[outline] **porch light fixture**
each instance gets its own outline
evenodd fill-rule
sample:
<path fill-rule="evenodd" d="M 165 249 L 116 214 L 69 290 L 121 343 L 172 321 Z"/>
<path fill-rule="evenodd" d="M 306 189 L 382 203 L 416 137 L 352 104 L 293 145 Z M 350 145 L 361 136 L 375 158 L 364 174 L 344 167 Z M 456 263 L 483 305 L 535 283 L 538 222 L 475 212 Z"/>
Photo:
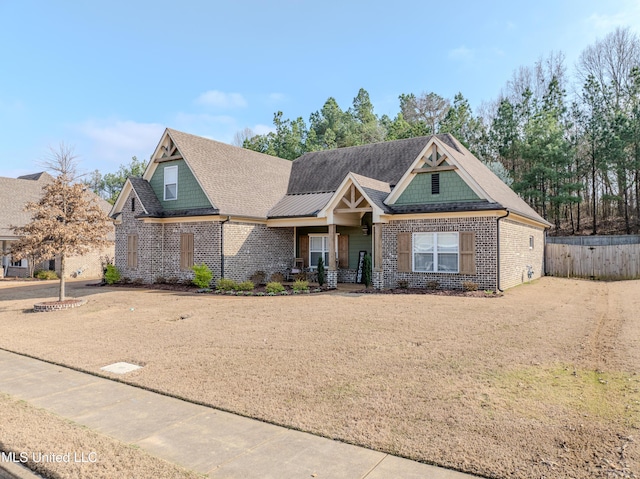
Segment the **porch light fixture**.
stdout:
<path fill-rule="evenodd" d="M 369 227 L 366 223 L 362 225 L 362 231 L 365 236 L 369 235 Z"/>

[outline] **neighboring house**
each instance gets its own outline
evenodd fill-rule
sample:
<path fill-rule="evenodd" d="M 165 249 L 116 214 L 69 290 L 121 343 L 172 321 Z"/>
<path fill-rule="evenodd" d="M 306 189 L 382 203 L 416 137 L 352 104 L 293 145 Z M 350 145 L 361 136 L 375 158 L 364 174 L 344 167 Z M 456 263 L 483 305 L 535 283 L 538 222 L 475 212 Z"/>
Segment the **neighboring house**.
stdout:
<path fill-rule="evenodd" d="M 192 278 L 191 265 L 205 262 L 217 277 L 245 280 L 259 269 L 269 275 L 292 267 L 296 259 L 312 270 L 321 255 L 327 266 L 327 283 L 355 282 L 362 251 L 372 255 L 374 287 L 381 288 L 397 287 L 399 280 L 417 288 L 436 280 L 442 288 L 461 288 L 463 282 L 476 282 L 479 288 L 495 290 L 514 286 L 527 280 L 529 270 L 536 279 L 543 271 L 544 232 L 550 225 L 453 137 L 448 134 L 309 153 L 292 162 L 169 129 L 162 137 L 142 178 L 129 178 L 112 211 L 116 226 L 116 265 L 126 277 L 151 282 L 169 278 L 184 279 Z"/>
<path fill-rule="evenodd" d="M 24 209 L 28 202 L 38 202 L 43 194 L 43 187 L 54 178 L 45 172 L 12 178 L 0 177 L 0 277 L 27 277 L 31 269 L 27 258 L 15 262 L 11 257 L 11 243 L 19 239 L 13 232 L 13 227 L 21 227 L 31 222 L 32 214 Z M 69 276 L 76 276 L 92 278 L 97 278 L 102 276 L 101 256 L 114 257 L 114 248 L 113 244 L 101 251 L 96 251 L 83 256 L 72 256 L 66 260 L 66 270 Z M 35 265 L 33 269 L 53 270 L 60 274 L 60 262 L 58 258 Z M 105 212 L 109 212 L 112 206 L 98 197 L 99 203 Z M 114 236 L 110 235 L 109 239 L 113 242 Z"/>

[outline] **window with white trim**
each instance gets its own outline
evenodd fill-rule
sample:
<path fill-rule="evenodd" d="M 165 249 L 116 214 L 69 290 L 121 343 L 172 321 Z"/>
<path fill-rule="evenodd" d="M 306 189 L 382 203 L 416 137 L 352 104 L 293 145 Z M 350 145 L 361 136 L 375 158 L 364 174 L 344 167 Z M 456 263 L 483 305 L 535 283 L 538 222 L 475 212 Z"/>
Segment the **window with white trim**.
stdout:
<path fill-rule="evenodd" d="M 178 165 L 168 166 L 164 168 L 164 201 L 173 200 L 177 200 L 177 196 L 178 188 L 177 190 L 178 176 Z"/>
<path fill-rule="evenodd" d="M 531 235 L 529 237 L 529 249 L 533 249 L 534 247 L 534 237 L 535 236 Z"/>
<path fill-rule="evenodd" d="M 419 233 L 413 233 L 412 249 L 413 265 L 413 271 L 418 272 L 433 272 L 458 273 L 459 269 L 459 240 L 457 232 L 421 232 Z"/>
<path fill-rule="evenodd" d="M 13 267 L 17 267 L 26 268 L 27 266 L 27 260 L 26 258 L 22 258 L 24 259 L 14 261 L 13 259 L 11 262 L 11 266 Z"/>
<path fill-rule="evenodd" d="M 328 235 L 309 235 L 309 265 L 311 269 L 317 269 L 318 259 L 322 256 L 325 267 L 327 267 L 329 259 L 328 254 Z"/>

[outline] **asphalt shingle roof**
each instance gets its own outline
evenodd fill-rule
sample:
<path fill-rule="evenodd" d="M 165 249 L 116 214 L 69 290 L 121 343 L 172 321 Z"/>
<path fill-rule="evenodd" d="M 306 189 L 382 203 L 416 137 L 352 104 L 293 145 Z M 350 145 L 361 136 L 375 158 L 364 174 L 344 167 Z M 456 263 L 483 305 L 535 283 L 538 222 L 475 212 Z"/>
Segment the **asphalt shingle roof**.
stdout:
<path fill-rule="evenodd" d="M 19 178 L 12 178 L 0 177 L 0 237 L 4 237 L 15 238 L 12 227 L 24 226 L 31 221 L 32 214 L 24 210 L 26 204 L 30 202 L 35 202 L 39 201 L 43 194 L 42 187 L 53 179 L 48 173 L 37 173 L 32 175 L 25 175 Z"/>
<path fill-rule="evenodd" d="M 213 205 L 223 215 L 239 215 L 266 218 L 268 212 L 286 193 L 290 173 L 292 165 L 291 161 L 260 153 L 171 129 L 167 131 Z"/>
<path fill-rule="evenodd" d="M 141 202 L 143 207 L 147 212 L 149 216 L 155 216 L 161 213 L 163 209 L 161 204 L 151 186 L 146 180 L 138 177 L 130 177 L 129 180 L 136 194 Z"/>

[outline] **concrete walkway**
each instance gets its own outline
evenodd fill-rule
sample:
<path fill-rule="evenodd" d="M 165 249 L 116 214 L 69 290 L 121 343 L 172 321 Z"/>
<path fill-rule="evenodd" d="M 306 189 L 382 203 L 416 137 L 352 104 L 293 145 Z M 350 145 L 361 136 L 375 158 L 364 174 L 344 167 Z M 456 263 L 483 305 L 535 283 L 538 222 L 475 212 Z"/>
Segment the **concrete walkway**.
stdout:
<path fill-rule="evenodd" d="M 469 479 L 473 476 L 416 462 L 355 446 L 280 427 L 150 392 L 142 389 L 0 350 L 0 391 L 126 443 L 137 445 L 151 454 L 213 478 L 276 478 L 280 479 L 314 477 L 322 478 L 369 479 L 399 478 L 414 479 Z"/>

